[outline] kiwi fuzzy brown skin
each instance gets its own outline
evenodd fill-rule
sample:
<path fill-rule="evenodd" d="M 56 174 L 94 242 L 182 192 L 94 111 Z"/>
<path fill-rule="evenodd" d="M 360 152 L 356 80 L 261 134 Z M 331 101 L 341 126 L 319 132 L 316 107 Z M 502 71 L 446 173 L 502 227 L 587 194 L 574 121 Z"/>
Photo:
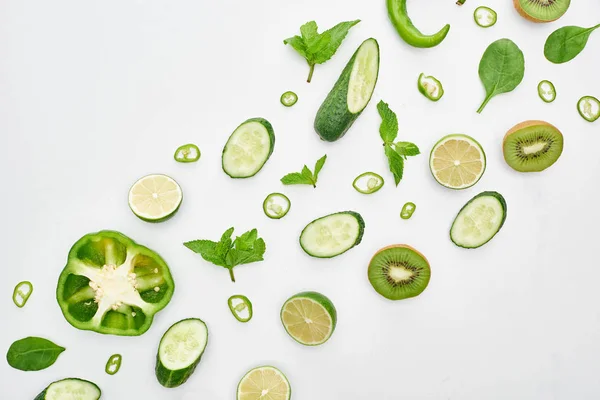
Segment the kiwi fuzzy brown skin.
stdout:
<path fill-rule="evenodd" d="M 545 126 L 562 135 L 561 131 L 553 125 L 545 121 L 537 120 L 529 120 L 520 123 L 516 125 L 507 132 L 504 137 L 502 145 L 503 149 L 504 149 L 505 144 L 511 135 L 524 129 L 528 128 L 532 126 Z M 545 169 L 548 168 L 556 162 L 560 156 L 560 153 L 559 156 L 554 162 L 542 169 L 534 171 L 519 171 L 522 172 L 540 172 Z M 513 169 L 517 169 L 509 164 Z M 505 156 L 505 160 L 508 162 L 506 159 L 506 153 Z M 561 151 L 562 154 L 562 148 Z"/>
<path fill-rule="evenodd" d="M 369 262 L 369 267 L 373 262 L 374 260 L 379 254 L 391 249 L 400 248 L 408 249 L 419 255 L 429 266 L 430 264 L 426 257 L 420 252 L 411 246 L 404 244 L 395 244 L 393 245 L 389 245 L 378 250 L 373 256 Z M 416 297 L 425 290 L 428 285 L 429 281 L 428 281 L 422 291 L 418 293 L 411 297 Z M 376 290 L 379 294 L 391 300 L 395 300 L 386 296 L 380 292 Z M 429 280 L 431 279 L 431 269 L 429 272 Z M 368 271 L 367 269 L 367 277 L 370 282 Z"/>
<path fill-rule="evenodd" d="M 563 13 L 559 15 L 555 18 L 551 20 L 544 20 L 538 19 L 529 14 L 521 7 L 520 0 L 513 0 L 514 7 L 521 16 L 530 21 L 537 23 L 546 23 L 555 21 L 562 17 L 565 14 Z"/>

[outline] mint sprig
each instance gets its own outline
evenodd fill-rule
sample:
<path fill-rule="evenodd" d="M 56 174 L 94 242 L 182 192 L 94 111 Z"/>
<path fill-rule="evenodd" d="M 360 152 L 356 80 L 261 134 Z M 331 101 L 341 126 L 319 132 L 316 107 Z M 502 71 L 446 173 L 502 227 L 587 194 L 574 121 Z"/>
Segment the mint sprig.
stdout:
<path fill-rule="evenodd" d="M 317 161 L 315 165 L 314 173 L 304 164 L 302 171 L 288 174 L 281 178 L 281 182 L 286 185 L 302 184 L 306 184 L 311 185 L 315 188 L 318 180 L 318 176 L 324 165 L 327 159 L 327 155 L 325 155 Z"/>

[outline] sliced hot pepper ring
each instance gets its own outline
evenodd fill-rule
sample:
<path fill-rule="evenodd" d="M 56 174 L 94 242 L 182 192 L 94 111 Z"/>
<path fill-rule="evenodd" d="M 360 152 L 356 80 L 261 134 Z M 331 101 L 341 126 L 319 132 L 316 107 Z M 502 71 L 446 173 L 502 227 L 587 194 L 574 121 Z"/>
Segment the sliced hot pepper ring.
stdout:
<path fill-rule="evenodd" d="M 247 297 L 243 295 L 232 295 L 228 300 L 228 305 L 231 312 L 236 319 L 240 322 L 245 323 L 251 320 L 253 313 L 253 309 L 251 301 Z"/>

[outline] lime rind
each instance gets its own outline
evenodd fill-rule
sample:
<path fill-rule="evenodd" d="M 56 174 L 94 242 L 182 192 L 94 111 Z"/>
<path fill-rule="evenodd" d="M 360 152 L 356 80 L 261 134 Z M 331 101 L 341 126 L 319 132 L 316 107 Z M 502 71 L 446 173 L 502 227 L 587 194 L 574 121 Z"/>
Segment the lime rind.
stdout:
<path fill-rule="evenodd" d="M 283 304 L 281 311 L 281 318 L 284 328 L 291 338 L 302 345 L 309 346 L 317 346 L 325 343 L 330 339 L 335 329 L 337 322 L 337 311 L 331 300 L 325 296 L 317 292 L 302 292 L 291 297 Z M 329 324 L 329 330 L 320 340 L 311 342 L 302 340 L 293 333 L 289 328 L 289 324 L 286 324 L 286 319 L 285 312 L 289 313 L 293 310 L 288 309 L 288 305 L 299 300 L 305 300 L 310 302 L 320 308 L 328 318 Z M 305 309 L 296 308 L 296 310 L 305 313 Z"/>

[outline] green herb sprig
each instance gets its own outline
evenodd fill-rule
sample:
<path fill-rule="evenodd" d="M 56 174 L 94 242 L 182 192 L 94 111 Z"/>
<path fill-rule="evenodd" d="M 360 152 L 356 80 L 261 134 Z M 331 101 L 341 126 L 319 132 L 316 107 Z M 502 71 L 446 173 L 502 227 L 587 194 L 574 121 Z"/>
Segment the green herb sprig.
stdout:
<path fill-rule="evenodd" d="M 302 171 L 288 174 L 281 178 L 281 182 L 286 185 L 302 184 L 306 184 L 311 185 L 315 188 L 318 180 L 318 176 L 324 165 L 327 159 L 327 155 L 325 155 L 317 161 L 315 166 L 314 173 L 304 164 Z"/>

